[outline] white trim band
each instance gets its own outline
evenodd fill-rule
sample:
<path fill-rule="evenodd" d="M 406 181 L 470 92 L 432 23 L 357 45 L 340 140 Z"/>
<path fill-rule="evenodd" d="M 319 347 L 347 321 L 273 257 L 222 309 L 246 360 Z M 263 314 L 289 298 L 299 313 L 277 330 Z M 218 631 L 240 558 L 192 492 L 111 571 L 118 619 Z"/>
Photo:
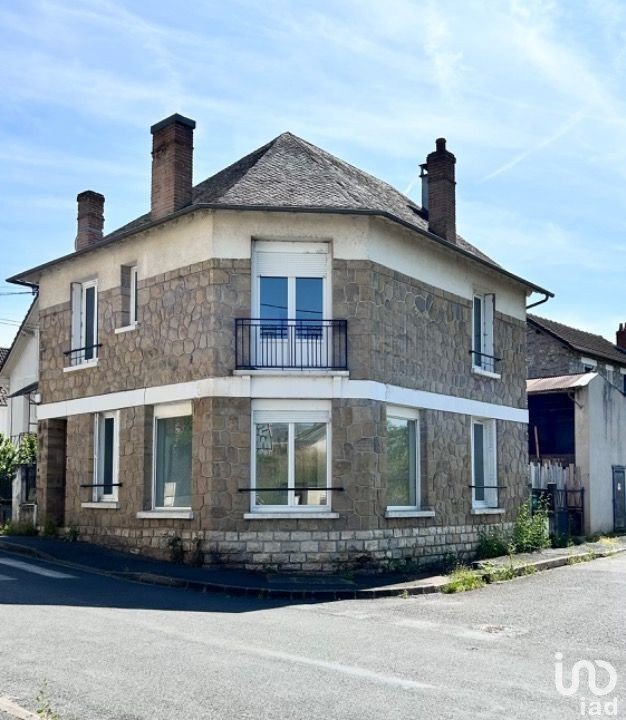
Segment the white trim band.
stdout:
<path fill-rule="evenodd" d="M 121 408 L 177 402 L 206 397 L 234 397 L 264 399 L 356 399 L 373 400 L 406 407 L 432 410 L 528 424 L 528 410 L 476 400 L 385 384 L 377 381 L 355 380 L 339 376 L 323 377 L 237 376 L 212 378 L 189 382 L 159 386 L 92 396 L 42 405 L 38 406 L 38 419 L 42 420 L 112 410 Z"/>

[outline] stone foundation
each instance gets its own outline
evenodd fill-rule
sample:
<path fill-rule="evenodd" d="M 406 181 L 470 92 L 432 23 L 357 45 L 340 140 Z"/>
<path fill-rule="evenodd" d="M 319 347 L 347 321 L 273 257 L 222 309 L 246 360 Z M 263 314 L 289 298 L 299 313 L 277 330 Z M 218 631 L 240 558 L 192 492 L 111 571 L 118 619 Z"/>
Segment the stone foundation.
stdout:
<path fill-rule="evenodd" d="M 110 527 L 105 533 L 94 528 L 81 528 L 81 539 L 121 549 L 135 549 L 146 555 L 161 559 L 169 559 L 168 540 L 177 534 L 182 538 L 187 560 L 196 552 L 200 551 L 205 565 L 253 570 L 307 573 L 326 573 L 357 570 L 372 573 L 401 568 L 403 564 L 428 565 L 473 559 L 483 522 L 468 525 L 391 528 L 371 530 L 323 531 L 319 530 L 227 532 L 176 530 L 169 528 L 130 530 Z M 486 523 L 510 530 L 512 523 L 492 523 L 487 519 Z"/>

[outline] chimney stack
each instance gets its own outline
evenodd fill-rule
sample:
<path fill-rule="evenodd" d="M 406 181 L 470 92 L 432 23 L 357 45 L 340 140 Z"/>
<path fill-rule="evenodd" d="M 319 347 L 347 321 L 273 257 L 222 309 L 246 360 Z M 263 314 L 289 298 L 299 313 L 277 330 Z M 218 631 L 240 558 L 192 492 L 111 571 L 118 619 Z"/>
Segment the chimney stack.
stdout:
<path fill-rule="evenodd" d="M 190 204 L 192 199 L 193 132 L 196 122 L 177 113 L 150 127 L 153 136 L 152 165 L 151 216 L 154 221 L 166 216 Z"/>
<path fill-rule="evenodd" d="M 421 167 L 423 206 L 427 212 L 430 232 L 446 239 L 450 242 L 456 243 L 455 170 L 456 157 L 447 150 L 445 138 L 438 138 L 436 142 L 436 150 L 428 155 L 425 163 Z"/>
<path fill-rule="evenodd" d="M 75 251 L 81 250 L 99 243 L 103 237 L 104 215 L 104 205 L 105 199 L 102 194 L 89 190 L 80 193 L 77 197 L 78 210 L 77 235 L 75 241 Z"/>
<path fill-rule="evenodd" d="M 626 323 L 620 323 L 619 327 L 616 333 L 616 344 L 619 349 L 626 351 Z"/>

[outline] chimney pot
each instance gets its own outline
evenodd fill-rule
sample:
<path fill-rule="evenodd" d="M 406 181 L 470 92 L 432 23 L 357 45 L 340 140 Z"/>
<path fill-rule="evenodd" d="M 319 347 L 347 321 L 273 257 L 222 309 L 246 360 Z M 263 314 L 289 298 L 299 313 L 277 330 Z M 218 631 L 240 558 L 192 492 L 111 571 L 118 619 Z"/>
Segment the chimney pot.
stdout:
<path fill-rule="evenodd" d="M 425 188 L 427 197 L 426 209 L 428 213 L 429 231 L 447 240 L 452 243 L 456 243 L 455 170 L 456 157 L 447 150 L 445 138 L 437 138 L 436 143 L 436 149 L 428 155 L 425 166 L 426 184 Z"/>
<path fill-rule="evenodd" d="M 151 218 L 156 220 L 166 216 L 190 204 L 192 200 L 193 154 L 193 134 L 196 122 L 177 113 L 151 126 L 151 132 L 153 136 L 152 169 Z"/>
<path fill-rule="evenodd" d="M 101 241 L 103 237 L 104 215 L 104 205 L 105 199 L 102 194 L 89 190 L 87 190 L 77 195 L 78 214 L 77 221 L 77 233 L 75 241 L 75 250 L 81 250 L 94 245 Z"/>
<path fill-rule="evenodd" d="M 626 323 L 620 323 L 618 330 L 616 333 L 616 346 L 620 349 L 626 351 Z"/>

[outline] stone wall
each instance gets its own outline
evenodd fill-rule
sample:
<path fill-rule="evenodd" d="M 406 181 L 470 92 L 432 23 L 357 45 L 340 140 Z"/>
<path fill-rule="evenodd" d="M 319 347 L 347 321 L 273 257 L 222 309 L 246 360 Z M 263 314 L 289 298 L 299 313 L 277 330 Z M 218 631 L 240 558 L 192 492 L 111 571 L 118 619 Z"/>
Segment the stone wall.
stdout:
<path fill-rule="evenodd" d="M 333 266 L 333 299 L 334 317 L 348 319 L 349 356 L 348 363 L 351 378 L 373 380 L 438 393 L 470 398 L 522 408 L 526 408 L 526 324 L 496 311 L 494 349 L 496 356 L 502 358 L 497 367 L 501 380 L 471 373 L 471 351 L 472 301 L 436 288 L 370 261 L 335 260 Z"/>
<path fill-rule="evenodd" d="M 93 463 L 93 419 L 90 414 L 68 418 L 67 491 L 67 524 L 78 527 L 81 538 L 167 558 L 166 539 L 179 534 L 190 553 L 198 540 L 206 564 L 254 568 L 270 566 L 287 571 L 323 571 L 352 566 L 380 569 L 402 560 L 433 562 L 446 553 L 471 554 L 482 527 L 501 523 L 510 524 L 528 486 L 525 425 L 498 421 L 498 476 L 505 489 L 501 491 L 500 503 L 505 515 L 471 515 L 470 417 L 424 410 L 420 415 L 423 504 L 435 510 L 435 518 L 386 518 L 386 405 L 366 400 L 334 400 L 332 411 L 332 485 L 345 491 L 332 493 L 332 510 L 340 515 L 335 519 L 243 519 L 249 510 L 250 494 L 239 490 L 250 488 L 250 403 L 249 399 L 205 398 L 194 401 L 192 489 L 193 520 L 138 519 L 135 513 L 150 508 L 151 482 L 152 408 L 121 409 L 119 509 L 85 508 L 81 503 L 91 500 L 91 491 L 78 486 L 91 482 Z"/>
<path fill-rule="evenodd" d="M 207 377 L 231 374 L 235 364 L 234 318 L 250 316 L 250 260 L 211 260 L 151 278 L 138 280 L 138 327 L 134 330 L 117 334 L 114 330 L 122 324 L 123 304 L 122 287 L 99 293 L 98 313 L 100 350 L 97 366 L 66 373 L 61 370 L 70 363 L 64 354 L 70 347 L 70 302 L 42 310 L 40 317 L 40 391 L 43 403 L 151 386 L 183 382 Z"/>
<path fill-rule="evenodd" d="M 527 366 L 528 378 L 552 377 L 562 375 L 584 373 L 586 365 L 582 361 L 583 356 L 594 360 L 592 355 L 573 350 L 558 339 L 529 323 L 527 329 Z M 619 389 L 623 390 L 623 380 L 617 362 L 595 358 L 597 363 L 593 370 L 606 378 Z M 606 363 L 614 367 L 613 377 L 609 376 L 606 367 Z"/>
<path fill-rule="evenodd" d="M 67 421 L 63 419 L 51 419 L 38 422 L 38 431 L 37 496 L 39 522 L 43 525 L 48 521 L 58 525 L 63 525 L 65 521 L 66 446 L 66 433 Z"/>

